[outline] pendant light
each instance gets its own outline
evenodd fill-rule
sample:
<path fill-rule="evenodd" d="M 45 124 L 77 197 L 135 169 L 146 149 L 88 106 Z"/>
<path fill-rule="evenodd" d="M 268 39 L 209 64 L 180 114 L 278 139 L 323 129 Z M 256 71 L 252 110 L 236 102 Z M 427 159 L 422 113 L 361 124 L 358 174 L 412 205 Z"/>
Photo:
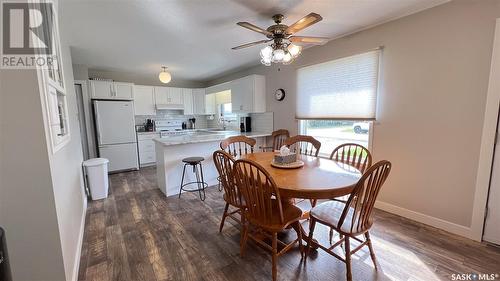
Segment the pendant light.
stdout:
<path fill-rule="evenodd" d="M 162 66 L 162 70 L 159 74 L 159 79 L 161 82 L 166 84 L 170 82 L 171 80 L 171 74 L 165 70 L 168 68 L 164 66 Z"/>

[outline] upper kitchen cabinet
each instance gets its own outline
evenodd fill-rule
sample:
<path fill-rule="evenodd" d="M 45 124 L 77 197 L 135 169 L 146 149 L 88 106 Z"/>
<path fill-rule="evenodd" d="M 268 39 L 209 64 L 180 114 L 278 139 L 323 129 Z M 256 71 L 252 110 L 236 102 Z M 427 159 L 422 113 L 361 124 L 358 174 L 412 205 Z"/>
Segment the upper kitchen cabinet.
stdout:
<path fill-rule="evenodd" d="M 183 88 L 182 90 L 182 94 L 184 109 L 184 115 L 193 115 L 194 113 L 194 107 L 193 90 L 188 88 Z"/>
<path fill-rule="evenodd" d="M 183 104 L 183 89 L 181 88 L 175 88 L 171 87 L 170 89 L 169 87 L 169 97 L 172 104 Z"/>
<path fill-rule="evenodd" d="M 94 80 L 90 80 L 91 88 L 91 98 L 96 99 L 108 99 L 129 100 L 133 100 L 134 96 L 133 90 L 134 86 L 132 83 L 128 83 L 108 81 Z"/>
<path fill-rule="evenodd" d="M 135 115 L 155 115 L 156 113 L 155 101 L 154 92 L 154 87 L 150 86 L 146 86 L 134 85 L 134 107 Z"/>
<path fill-rule="evenodd" d="M 259 113 L 267 111 L 266 110 L 265 81 L 265 77 L 261 75 L 250 75 L 230 82 L 231 94 L 232 112 L 239 112 Z"/>
<path fill-rule="evenodd" d="M 114 84 L 115 98 L 118 99 L 130 100 L 134 99 L 134 85 L 133 83 L 115 82 Z"/>
<path fill-rule="evenodd" d="M 192 89 L 193 97 L 193 108 L 194 114 L 201 115 L 206 114 L 205 107 L 205 96 L 206 92 L 204 88 L 200 88 L 198 89 Z"/>
<path fill-rule="evenodd" d="M 113 97 L 113 82 L 111 81 L 104 81 L 92 80 L 90 81 L 91 89 L 91 97 L 94 98 L 99 98 L 108 99 Z"/>
<path fill-rule="evenodd" d="M 156 102 L 156 109 L 184 109 L 183 104 L 182 88 L 162 87 L 154 87 L 155 96 Z"/>

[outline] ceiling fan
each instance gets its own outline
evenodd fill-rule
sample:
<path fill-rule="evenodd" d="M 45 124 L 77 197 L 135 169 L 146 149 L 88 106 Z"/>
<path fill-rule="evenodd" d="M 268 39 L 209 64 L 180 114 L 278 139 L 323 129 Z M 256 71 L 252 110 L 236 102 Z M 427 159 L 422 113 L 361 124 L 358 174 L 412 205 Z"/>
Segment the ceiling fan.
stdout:
<path fill-rule="evenodd" d="M 261 57 L 261 62 L 266 65 L 271 65 L 271 62 L 278 63 L 289 64 L 300 54 L 302 47 L 292 43 L 299 43 L 321 45 L 327 42 L 329 38 L 321 37 L 299 36 L 292 35 L 322 20 L 322 18 L 319 14 L 311 13 L 289 26 L 282 24 L 284 17 L 282 14 L 277 14 L 272 17 L 275 23 L 266 29 L 264 29 L 247 22 L 237 22 L 238 25 L 251 30 L 265 35 L 267 39 L 249 43 L 234 47 L 231 49 L 236 50 L 274 41 L 272 44 L 262 49 L 260 53 Z"/>

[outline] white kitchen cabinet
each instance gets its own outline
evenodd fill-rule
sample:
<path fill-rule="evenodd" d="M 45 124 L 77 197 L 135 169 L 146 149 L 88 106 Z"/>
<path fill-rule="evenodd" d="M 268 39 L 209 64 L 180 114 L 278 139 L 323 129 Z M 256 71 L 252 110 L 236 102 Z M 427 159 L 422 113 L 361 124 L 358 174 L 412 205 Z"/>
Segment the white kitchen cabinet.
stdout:
<path fill-rule="evenodd" d="M 160 104 L 170 104 L 169 95 L 169 88 L 165 87 L 154 87 L 154 90 L 155 102 L 157 105 Z"/>
<path fill-rule="evenodd" d="M 155 98 L 154 91 L 154 87 L 150 86 L 135 85 L 134 90 L 134 109 L 135 115 L 156 115 Z"/>
<path fill-rule="evenodd" d="M 92 80 L 90 81 L 91 87 L 91 97 L 97 99 L 109 99 L 113 97 L 113 82 L 111 81 L 104 81 Z"/>
<path fill-rule="evenodd" d="M 176 88 L 172 87 L 170 88 L 169 89 L 169 94 L 170 102 L 173 104 L 183 104 L 183 89 L 181 88 Z"/>
<path fill-rule="evenodd" d="M 114 83 L 114 88 L 115 98 L 118 99 L 125 99 L 130 100 L 134 99 L 134 85 L 133 83 L 115 82 Z"/>
<path fill-rule="evenodd" d="M 217 114 L 216 105 L 216 94 L 214 93 L 210 93 L 212 94 L 207 94 L 205 97 L 205 114 L 210 114 L 208 115 Z"/>
<path fill-rule="evenodd" d="M 174 105 L 179 105 L 183 104 L 182 88 L 164 87 L 154 87 L 156 103 L 158 105 L 159 104 L 170 105 L 176 104 Z"/>
<path fill-rule="evenodd" d="M 138 136 L 138 144 L 139 162 L 141 167 L 142 167 L 154 164 L 156 162 L 155 145 L 153 138 L 155 138 L 161 136 L 157 133 L 139 133 Z"/>
<path fill-rule="evenodd" d="M 133 86 L 135 86 L 131 83 L 117 82 L 108 81 L 92 80 L 90 81 L 91 89 L 91 98 L 96 99 L 108 99 L 129 100 L 133 100 L 134 97 Z"/>
<path fill-rule="evenodd" d="M 194 109 L 193 90 L 188 88 L 183 88 L 182 90 L 182 94 L 184 109 L 184 115 L 193 115 L 194 113 Z"/>
<path fill-rule="evenodd" d="M 193 89 L 193 108 L 194 114 L 202 115 L 205 114 L 205 93 L 206 93 L 204 88 L 200 88 L 198 89 Z"/>
<path fill-rule="evenodd" d="M 231 94 L 232 112 L 246 112 L 257 113 L 266 112 L 265 81 L 265 77 L 261 75 L 250 75 L 230 82 L 231 88 Z"/>

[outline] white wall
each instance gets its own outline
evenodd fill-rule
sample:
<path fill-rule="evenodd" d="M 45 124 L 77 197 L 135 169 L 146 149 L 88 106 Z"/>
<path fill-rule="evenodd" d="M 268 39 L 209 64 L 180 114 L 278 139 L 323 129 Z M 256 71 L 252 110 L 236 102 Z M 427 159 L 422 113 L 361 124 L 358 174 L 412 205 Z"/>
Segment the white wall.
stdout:
<path fill-rule="evenodd" d="M 73 76 L 74 80 L 88 80 L 89 78 L 89 71 L 87 66 L 78 64 L 74 64 L 72 65 L 73 71 Z M 70 53 L 71 51 L 71 46 L 70 48 Z"/>
<path fill-rule="evenodd" d="M 61 38 L 64 79 L 66 91 L 69 117 L 69 124 L 71 139 L 69 143 L 54 154 L 50 154 L 50 163 L 53 185 L 53 189 L 62 250 L 63 257 L 66 276 L 66 280 L 76 280 L 84 229 L 84 223 L 86 208 L 86 199 L 83 187 L 83 180 L 81 167 L 83 160 L 80 131 L 78 117 L 70 50 L 63 38 Z"/>
<path fill-rule="evenodd" d="M 37 73 L 33 70 L 0 70 L 0 105 L 1 125 L 0 129 L 1 145 L 0 157 L 2 174 L 0 180 L 0 225 L 5 228 L 11 267 L 14 280 L 33 280 L 60 281 L 65 280 L 62 252 L 56 214 L 55 201 L 49 161 L 48 150 L 44 128 L 41 100 L 38 84 Z"/>
<path fill-rule="evenodd" d="M 387 159 L 393 162 L 393 171 L 379 198 L 381 202 L 379 207 L 467 236 L 471 222 L 477 169 L 490 66 L 495 19 L 500 16 L 500 1 L 466 1 L 458 0 L 354 34 L 334 40 L 323 46 L 307 49 L 299 59 L 289 66 L 256 67 L 222 77 L 208 83 L 213 85 L 250 74 L 266 74 L 268 111 L 275 111 L 275 128 L 285 128 L 297 133 L 297 123 L 295 119 L 296 68 L 327 61 L 365 51 L 380 46 L 384 46 L 381 70 L 381 83 L 378 105 L 378 119 L 374 127 L 373 153 L 376 160 Z M 282 103 L 274 100 L 273 93 L 276 88 L 284 88 L 288 95 Z"/>
<path fill-rule="evenodd" d="M 0 70 L 1 139 L 0 218 L 0 225 L 5 228 L 12 271 L 14 280 L 60 281 L 65 280 L 76 280 L 82 239 L 85 213 L 85 201 L 81 171 L 82 154 L 71 61 L 69 50 L 63 39 L 62 58 L 67 98 L 71 139 L 69 143 L 54 154 L 51 150 L 48 127 L 44 115 L 44 102 L 43 91 L 35 70 Z"/>

